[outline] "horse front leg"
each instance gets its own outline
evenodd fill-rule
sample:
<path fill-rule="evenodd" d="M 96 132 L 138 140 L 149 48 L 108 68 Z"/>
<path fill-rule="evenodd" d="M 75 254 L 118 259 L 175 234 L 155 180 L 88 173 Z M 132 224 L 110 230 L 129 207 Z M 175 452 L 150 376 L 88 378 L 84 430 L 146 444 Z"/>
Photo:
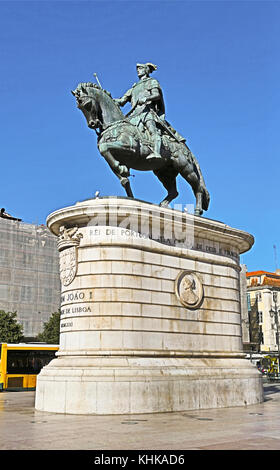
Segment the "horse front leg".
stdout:
<path fill-rule="evenodd" d="M 116 174 L 117 176 L 120 180 L 121 184 L 124 188 L 128 197 L 134 198 L 134 197 L 129 180 L 128 178 L 120 176 L 117 174 Z"/>
<path fill-rule="evenodd" d="M 114 173 L 118 178 L 119 179 L 121 184 L 124 188 L 128 197 L 134 197 L 133 194 L 130 184 L 129 179 L 130 174 L 129 169 L 124 165 L 120 164 L 120 162 L 114 158 L 114 157 L 111 152 L 108 148 L 108 144 L 102 144 L 99 148 L 99 150 L 101 154 L 106 160 L 110 167 Z"/>

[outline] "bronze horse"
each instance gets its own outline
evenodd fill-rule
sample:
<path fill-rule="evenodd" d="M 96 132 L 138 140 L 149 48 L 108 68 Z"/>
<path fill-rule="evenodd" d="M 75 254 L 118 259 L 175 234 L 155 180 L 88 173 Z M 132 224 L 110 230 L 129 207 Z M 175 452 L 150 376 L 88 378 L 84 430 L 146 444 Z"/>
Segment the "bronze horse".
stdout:
<path fill-rule="evenodd" d="M 85 116 L 89 127 L 96 130 L 98 137 L 98 149 L 122 184 L 128 197 L 134 197 L 129 183 L 130 168 L 143 171 L 153 171 L 167 191 L 167 195 L 159 205 L 166 206 L 178 196 L 176 185 L 176 178 L 179 173 L 191 186 L 196 199 L 195 215 L 202 215 L 203 211 L 208 209 L 210 198 L 197 160 L 184 142 L 180 142 L 162 128 L 162 135 L 161 158 L 154 160 L 146 160 L 152 151 L 151 142 L 148 135 L 142 132 L 125 117 L 110 93 L 95 84 L 89 83 L 80 83 L 72 94 L 76 97 L 77 106 Z"/>

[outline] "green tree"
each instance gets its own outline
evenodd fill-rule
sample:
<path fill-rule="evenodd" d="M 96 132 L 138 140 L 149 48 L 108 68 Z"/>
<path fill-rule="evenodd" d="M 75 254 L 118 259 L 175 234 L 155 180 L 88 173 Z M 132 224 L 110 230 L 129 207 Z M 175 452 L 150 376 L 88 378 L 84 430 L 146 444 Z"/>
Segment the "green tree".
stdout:
<path fill-rule="evenodd" d="M 7 343 L 19 343 L 23 338 L 23 327 L 17 320 L 17 312 L 7 312 L 3 310 L 0 310 L 0 342 Z"/>
<path fill-rule="evenodd" d="M 41 341 L 51 344 L 59 344 L 60 321 L 60 315 L 61 315 L 60 311 L 53 313 L 50 318 L 49 321 L 44 323 L 44 327 L 43 332 L 38 335 L 38 340 Z"/>

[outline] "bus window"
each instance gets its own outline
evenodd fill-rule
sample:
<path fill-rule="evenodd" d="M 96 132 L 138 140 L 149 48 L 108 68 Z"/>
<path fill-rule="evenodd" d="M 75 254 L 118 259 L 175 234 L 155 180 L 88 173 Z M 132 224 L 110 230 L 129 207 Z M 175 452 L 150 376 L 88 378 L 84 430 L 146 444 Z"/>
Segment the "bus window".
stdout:
<path fill-rule="evenodd" d="M 27 390 L 34 390 L 36 387 L 36 377 L 44 366 L 54 359 L 59 348 L 59 345 L 51 345 L 38 343 L 32 344 L 12 344 L 0 343 L 0 391 L 18 389 Z"/>
<path fill-rule="evenodd" d="M 55 356 L 55 351 L 42 351 L 23 350 L 19 351 L 15 350 L 8 350 L 7 355 L 7 374 L 38 374 L 42 368 L 44 366 L 50 362 Z"/>

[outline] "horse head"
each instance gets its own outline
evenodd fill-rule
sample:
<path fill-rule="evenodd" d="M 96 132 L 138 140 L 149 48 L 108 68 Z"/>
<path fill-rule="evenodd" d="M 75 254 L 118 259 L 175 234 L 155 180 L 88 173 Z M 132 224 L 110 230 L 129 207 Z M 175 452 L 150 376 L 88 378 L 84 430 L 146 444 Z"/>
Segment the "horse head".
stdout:
<path fill-rule="evenodd" d="M 76 91 L 71 91 L 73 95 L 76 99 L 77 106 L 83 113 L 87 121 L 88 126 L 92 129 L 96 129 L 101 127 L 101 123 L 98 116 L 99 112 L 99 108 L 98 103 L 97 96 L 95 92 L 96 88 L 100 88 L 96 85 L 91 83 L 80 83 L 75 90 Z"/>
<path fill-rule="evenodd" d="M 86 83 L 80 83 L 74 91 L 71 91 L 76 99 L 77 106 L 83 113 L 87 121 L 88 127 L 92 129 L 99 129 L 101 130 L 111 123 L 124 117 L 122 113 L 108 91 L 104 90 L 97 85 L 90 82 Z"/>

